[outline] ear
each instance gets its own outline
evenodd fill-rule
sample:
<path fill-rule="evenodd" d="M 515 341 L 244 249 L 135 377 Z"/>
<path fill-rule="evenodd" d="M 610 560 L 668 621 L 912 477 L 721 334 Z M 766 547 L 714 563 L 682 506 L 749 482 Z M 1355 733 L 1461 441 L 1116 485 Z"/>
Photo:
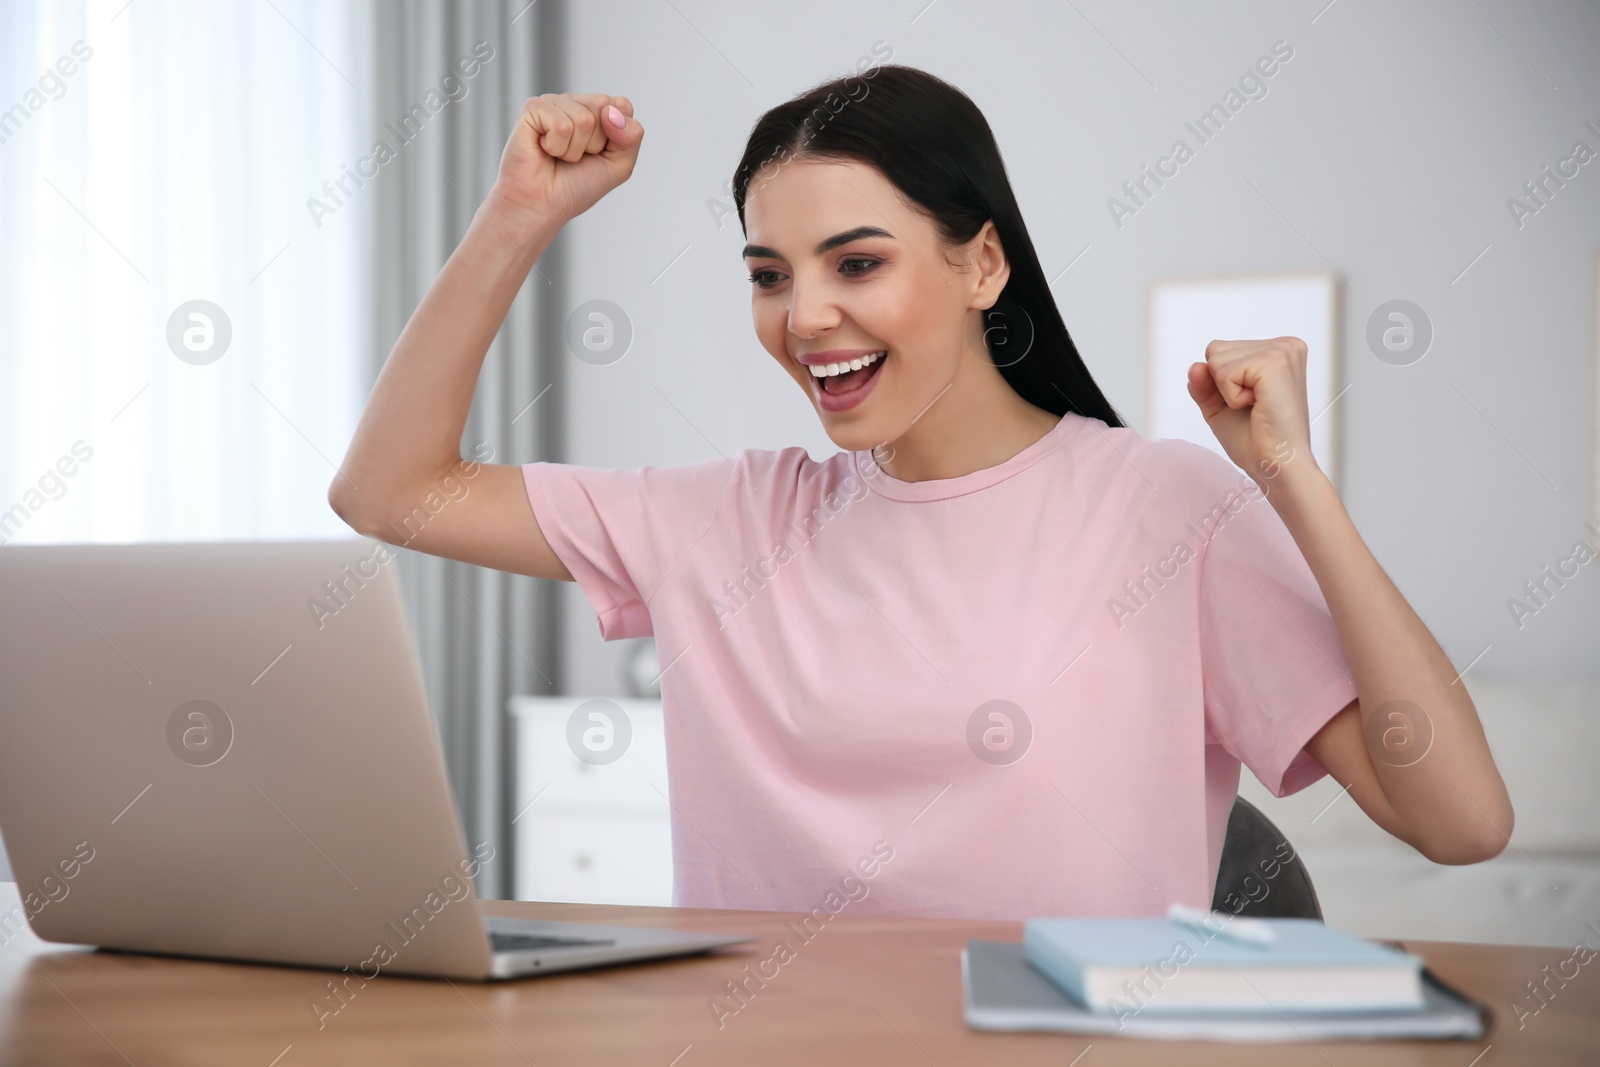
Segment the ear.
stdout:
<path fill-rule="evenodd" d="M 988 309 L 998 301 L 1011 275 L 1009 261 L 992 220 L 986 220 L 983 227 L 973 239 L 973 258 L 977 285 L 970 308 Z"/>

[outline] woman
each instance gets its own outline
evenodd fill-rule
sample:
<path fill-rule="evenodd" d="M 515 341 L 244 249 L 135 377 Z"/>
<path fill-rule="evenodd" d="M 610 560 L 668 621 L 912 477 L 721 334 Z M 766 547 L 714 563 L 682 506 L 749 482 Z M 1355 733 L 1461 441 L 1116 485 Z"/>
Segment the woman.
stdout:
<path fill-rule="evenodd" d="M 811 400 L 839 453 L 818 463 L 797 447 L 671 467 L 613 470 L 548 463 L 481 466 L 474 489 L 405 540 L 410 547 L 476 564 L 581 584 L 608 639 L 655 634 L 662 663 L 677 905 L 811 910 L 843 888 L 854 910 L 1012 920 L 1043 914 L 1161 914 L 1170 902 L 1208 905 L 1241 761 L 1280 797 L 1331 773 L 1376 823 L 1439 863 L 1480 862 L 1504 849 L 1513 813 L 1470 698 L 1444 653 L 1366 548 L 1309 448 L 1304 345 L 1297 338 L 1212 343 L 1189 371 L 1189 390 L 1233 463 L 1191 442 L 1144 439 L 1124 425 L 1088 374 L 1055 307 L 985 118 L 959 90 L 914 68 L 889 66 L 820 86 L 761 117 L 734 179 L 757 338 Z M 557 230 L 630 176 L 644 132 L 625 96 L 549 94 L 528 101 L 504 151 L 496 185 L 388 356 L 329 499 L 357 532 L 392 541 L 415 502 L 463 463 L 458 446 L 484 353 L 533 263 Z"/>

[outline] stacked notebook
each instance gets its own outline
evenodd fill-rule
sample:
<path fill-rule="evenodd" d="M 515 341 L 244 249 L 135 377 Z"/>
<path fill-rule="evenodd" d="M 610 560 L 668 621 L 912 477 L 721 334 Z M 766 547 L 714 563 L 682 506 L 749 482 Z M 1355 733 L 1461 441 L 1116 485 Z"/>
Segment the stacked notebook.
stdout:
<path fill-rule="evenodd" d="M 1023 944 L 971 940 L 962 958 L 966 1021 L 974 1028 L 990 1030 L 1037 1030 L 1194 1040 L 1275 1041 L 1338 1039 L 1480 1038 L 1487 1029 L 1487 1012 L 1428 973 L 1421 959 L 1400 949 L 1358 938 L 1313 919 L 1241 919 L 1222 913 L 1198 913 L 1205 921 L 1149 918 L 1041 919 L 1025 922 Z"/>

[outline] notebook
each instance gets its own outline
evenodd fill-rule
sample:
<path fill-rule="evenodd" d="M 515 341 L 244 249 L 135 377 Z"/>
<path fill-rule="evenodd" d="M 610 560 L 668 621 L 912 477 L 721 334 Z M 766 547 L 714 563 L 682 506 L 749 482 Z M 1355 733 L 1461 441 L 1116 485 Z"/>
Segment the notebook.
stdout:
<path fill-rule="evenodd" d="M 1424 1006 L 1410 1011 L 1285 1013 L 1268 1015 L 1218 1013 L 1113 1015 L 1088 1011 L 1058 990 L 1027 962 L 1022 943 L 972 939 L 961 956 L 965 1022 L 976 1030 L 1019 1032 L 1036 1031 L 1111 1035 L 1169 1040 L 1208 1040 L 1250 1042 L 1289 1042 L 1330 1040 L 1481 1039 L 1489 1029 L 1489 1011 L 1446 985 L 1425 968 L 1421 972 Z"/>
<path fill-rule="evenodd" d="M 1413 1010 L 1423 1005 L 1420 957 L 1366 940 L 1311 918 L 1249 919 L 1249 929 L 1271 943 L 1254 943 L 1240 939 L 1233 927 L 1244 927 L 1244 921 L 1222 915 L 1211 928 L 1151 917 L 1039 918 L 1025 922 L 1023 940 L 1025 958 L 1062 992 L 1091 1011 L 1120 1015 L 1219 1010 L 1271 1014 L 1281 1011 Z"/>

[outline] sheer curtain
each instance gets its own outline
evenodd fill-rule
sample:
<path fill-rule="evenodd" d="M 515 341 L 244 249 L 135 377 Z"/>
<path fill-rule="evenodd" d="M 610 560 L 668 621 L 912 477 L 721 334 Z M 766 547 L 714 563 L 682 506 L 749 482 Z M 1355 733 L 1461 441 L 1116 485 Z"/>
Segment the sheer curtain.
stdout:
<path fill-rule="evenodd" d="M 103 3 L 7 4 L 0 14 L 0 541 L 128 541 L 348 536 L 324 495 L 365 398 L 370 196 L 359 190 L 330 215 L 308 207 L 370 143 L 371 12 L 367 5 L 285 0 L 239 3 L 109 0 Z"/>

